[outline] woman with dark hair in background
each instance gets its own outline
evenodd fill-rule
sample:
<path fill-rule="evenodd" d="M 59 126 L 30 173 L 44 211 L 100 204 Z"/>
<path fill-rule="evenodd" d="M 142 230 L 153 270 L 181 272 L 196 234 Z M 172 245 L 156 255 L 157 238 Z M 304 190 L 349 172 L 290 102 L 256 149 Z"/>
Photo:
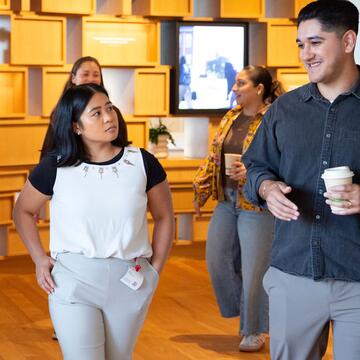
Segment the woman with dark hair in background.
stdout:
<path fill-rule="evenodd" d="M 262 286 L 262 278 L 269 265 L 271 244 L 273 236 L 273 217 L 268 211 L 252 205 L 244 198 L 243 187 L 246 181 L 246 169 L 240 160 L 234 162 L 227 176 L 225 172 L 224 154 L 243 154 L 249 146 L 269 105 L 283 92 L 280 84 L 272 79 L 271 75 L 265 68 L 258 66 L 247 66 L 237 74 L 232 90 L 236 95 L 237 106 L 226 113 L 220 124 L 212 144 L 212 149 L 204 164 L 198 171 L 194 180 L 194 206 L 196 213 L 200 215 L 200 209 L 211 195 L 218 202 L 209 226 L 206 250 L 206 257 L 208 269 L 221 313 L 225 317 L 240 316 L 240 333 L 242 337 L 239 347 L 240 351 L 258 351 L 264 346 L 264 333 L 268 333 L 268 298 Z"/>
<path fill-rule="evenodd" d="M 19 196 L 14 209 L 14 223 L 36 266 L 36 275 L 39 286 L 49 295 L 49 306 L 51 318 L 59 340 L 64 359 L 111 360 L 131 360 L 134 346 L 145 317 L 173 240 L 173 214 L 171 196 L 165 173 L 157 159 L 143 149 L 126 146 L 119 132 L 118 120 L 105 89 L 95 84 L 76 86 L 65 91 L 54 111 L 53 118 L 54 145 L 34 169 Z M 50 199 L 50 258 L 42 247 L 33 216 Z M 152 243 L 148 240 L 147 207 L 151 213 L 154 221 Z"/>
<path fill-rule="evenodd" d="M 90 56 L 86 56 L 78 59 L 74 63 L 68 78 L 67 82 L 65 84 L 62 95 L 66 90 L 72 87 L 83 84 L 87 84 L 92 83 L 100 85 L 104 87 L 102 71 L 100 64 L 96 58 Z M 53 146 L 53 115 L 53 111 L 50 116 L 50 122 L 44 140 L 41 151 L 41 159 Z M 122 116 L 120 111 L 113 106 L 118 116 L 119 124 L 119 132 L 126 142 L 127 140 L 127 129 L 125 121 Z"/>
<path fill-rule="evenodd" d="M 100 63 L 96 58 L 89 56 L 85 56 L 76 60 L 71 70 L 67 81 L 65 84 L 62 94 L 64 94 L 68 89 L 78 85 L 93 83 L 104 87 L 102 69 Z M 53 126 L 54 118 L 53 120 L 54 109 L 50 116 L 50 121 L 43 143 L 40 158 L 41 160 L 49 151 L 55 147 L 54 141 Z M 124 119 L 119 109 L 113 105 L 113 108 L 118 118 L 119 134 L 121 141 L 124 146 L 131 144 L 128 140 L 127 127 Z M 54 331 L 51 337 L 55 340 L 57 340 L 57 336 Z M 35 214 L 35 219 L 39 220 L 39 214 Z"/>

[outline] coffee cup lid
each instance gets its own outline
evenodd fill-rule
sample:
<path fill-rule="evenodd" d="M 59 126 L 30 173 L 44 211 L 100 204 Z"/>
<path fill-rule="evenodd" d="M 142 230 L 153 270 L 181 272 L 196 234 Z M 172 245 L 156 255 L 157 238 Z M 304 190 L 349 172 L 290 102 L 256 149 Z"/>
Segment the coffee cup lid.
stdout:
<path fill-rule="evenodd" d="M 337 167 L 325 169 L 323 174 L 320 176 L 324 179 L 326 178 L 329 179 L 335 179 L 354 176 L 354 174 L 350 169 L 348 166 L 340 166 L 342 167 Z"/>

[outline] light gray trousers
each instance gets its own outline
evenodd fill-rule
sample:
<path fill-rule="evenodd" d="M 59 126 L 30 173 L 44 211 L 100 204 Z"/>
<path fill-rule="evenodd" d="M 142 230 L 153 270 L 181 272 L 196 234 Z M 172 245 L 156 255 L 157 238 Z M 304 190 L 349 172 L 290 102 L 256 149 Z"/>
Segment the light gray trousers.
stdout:
<path fill-rule="evenodd" d="M 123 284 L 120 279 L 128 270 L 129 265 L 133 265 L 134 261 L 126 261 L 114 258 L 102 259 L 91 259 L 79 254 L 66 253 L 58 255 L 57 260 L 52 272 L 56 287 L 55 292 L 49 296 L 49 308 L 51 317 L 60 345 L 65 360 L 128 360 L 132 358 L 132 353 L 138 336 L 146 316 L 151 300 L 159 279 L 159 275 L 146 259 L 140 259 L 141 272 L 144 276 L 144 281 L 141 287 L 135 291 Z"/>
<path fill-rule="evenodd" d="M 333 350 L 334 360 L 360 360 L 360 283 L 335 280 L 326 280 L 316 282 L 312 279 L 288 274 L 270 266 L 263 279 L 264 287 L 269 296 L 270 336 L 270 351 L 272 360 L 320 360 L 326 351 L 330 321 L 332 325 L 333 337 Z"/>

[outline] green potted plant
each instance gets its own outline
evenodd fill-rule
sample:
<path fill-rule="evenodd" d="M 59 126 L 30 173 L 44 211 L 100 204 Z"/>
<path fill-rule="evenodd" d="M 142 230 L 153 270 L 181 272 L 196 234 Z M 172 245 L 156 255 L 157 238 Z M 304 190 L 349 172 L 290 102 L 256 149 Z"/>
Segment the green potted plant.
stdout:
<path fill-rule="evenodd" d="M 175 146 L 175 141 L 166 125 L 165 125 L 160 118 L 157 126 L 151 126 L 149 130 L 149 142 L 150 140 L 149 148 L 152 153 L 158 158 L 166 158 L 168 155 L 168 140 Z"/>

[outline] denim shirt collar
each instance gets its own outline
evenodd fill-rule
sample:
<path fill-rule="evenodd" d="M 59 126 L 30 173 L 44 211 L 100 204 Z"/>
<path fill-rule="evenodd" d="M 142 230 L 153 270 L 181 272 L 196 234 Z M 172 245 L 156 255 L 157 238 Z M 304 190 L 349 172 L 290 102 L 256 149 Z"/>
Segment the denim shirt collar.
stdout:
<path fill-rule="evenodd" d="M 312 98 L 316 100 L 324 100 L 324 98 L 321 94 L 317 87 L 316 83 L 308 83 L 303 89 L 302 98 L 304 102 L 308 101 Z M 360 66 L 358 65 L 357 65 L 359 76 L 358 80 L 353 87 L 349 90 L 343 93 L 342 95 L 348 95 L 352 94 L 353 95 L 358 99 L 360 100 Z"/>

